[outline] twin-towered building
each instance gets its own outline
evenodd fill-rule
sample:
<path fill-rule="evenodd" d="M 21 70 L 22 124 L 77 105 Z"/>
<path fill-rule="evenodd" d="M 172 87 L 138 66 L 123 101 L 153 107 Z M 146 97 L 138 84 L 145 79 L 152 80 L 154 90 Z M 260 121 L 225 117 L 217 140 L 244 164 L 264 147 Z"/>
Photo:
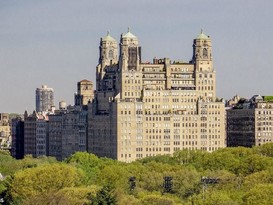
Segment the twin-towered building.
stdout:
<path fill-rule="evenodd" d="M 93 102 L 88 105 L 88 151 L 99 156 L 104 156 L 128 162 L 141 158 L 161 154 L 170 154 L 181 149 L 213 151 L 226 146 L 225 113 L 224 103 L 216 97 L 216 74 L 213 64 L 211 38 L 202 32 L 193 40 L 193 55 L 191 61 L 187 63 L 178 61 L 172 61 L 168 58 L 160 59 L 153 59 L 153 63 L 142 63 L 141 58 L 141 49 L 137 37 L 129 31 L 121 36 L 119 46 L 116 40 L 108 33 L 106 37 L 101 39 L 99 48 L 100 54 L 99 63 L 96 69 L 96 90 Z"/>
<path fill-rule="evenodd" d="M 77 85 L 77 92 L 75 96 L 75 105 L 68 108 L 61 102 L 59 111 L 45 115 L 54 104 L 53 89 L 46 86 L 36 89 L 36 111 L 29 115 L 25 114 L 25 122 L 14 121 L 12 130 L 17 130 L 21 137 L 15 138 L 17 149 L 34 156 L 46 155 L 55 156 L 60 161 L 76 151 L 87 151 L 103 157 L 110 157 L 122 161 L 129 162 L 140 158 L 162 154 L 170 154 L 181 149 L 213 151 L 226 146 L 225 117 L 224 103 L 216 98 L 216 74 L 213 65 L 211 39 L 202 32 L 193 40 L 193 56 L 189 62 L 173 61 L 167 58 L 161 59 L 153 59 L 153 63 L 142 63 L 141 58 L 141 49 L 137 37 L 129 31 L 125 34 L 121 34 L 120 44 L 108 33 L 106 37 L 101 39 L 99 48 L 100 54 L 99 63 L 96 69 L 96 89 L 93 93 L 93 83 L 87 80 L 80 81 Z M 88 124 L 86 120 L 88 111 Z M 19 145 L 24 141 L 24 146 Z M 19 159 L 23 154 L 18 154 Z"/>
<path fill-rule="evenodd" d="M 100 50 L 99 63 L 96 68 L 96 91 L 93 90 L 93 82 L 86 80 L 78 82 L 75 97 L 75 105 L 66 107 L 64 102 L 60 102 L 60 109 L 46 115 L 42 112 L 49 109 L 44 107 L 40 113 L 34 112 L 30 115 L 25 114 L 25 120 L 14 120 L 11 127 L 18 136 L 12 135 L 14 142 L 13 147 L 21 152 L 13 154 L 19 159 L 28 154 L 35 156 L 47 155 L 56 157 L 59 161 L 68 157 L 76 151 L 87 151 L 102 157 L 108 157 L 122 161 L 129 162 L 149 156 L 165 154 L 171 154 L 178 150 L 186 149 L 191 150 L 202 150 L 210 152 L 228 146 L 250 146 L 259 145 L 273 141 L 273 97 L 266 97 L 256 96 L 249 100 L 243 100 L 238 96 L 228 103 L 234 107 L 226 112 L 224 102 L 216 97 L 216 74 L 213 64 L 211 38 L 202 32 L 193 40 L 193 56 L 189 62 L 173 61 L 167 58 L 159 59 L 154 58 L 152 63 L 142 63 L 141 58 L 141 49 L 137 37 L 129 31 L 125 34 L 121 34 L 120 44 L 109 34 L 100 40 Z M 51 88 L 48 95 L 36 93 L 42 99 L 51 99 Z"/>

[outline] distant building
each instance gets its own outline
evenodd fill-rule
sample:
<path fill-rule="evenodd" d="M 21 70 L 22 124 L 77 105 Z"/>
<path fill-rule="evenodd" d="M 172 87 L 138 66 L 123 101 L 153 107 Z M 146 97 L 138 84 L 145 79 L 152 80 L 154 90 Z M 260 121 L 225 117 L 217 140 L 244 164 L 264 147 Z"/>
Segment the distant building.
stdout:
<path fill-rule="evenodd" d="M 88 104 L 88 102 L 92 102 L 92 101 L 94 97 L 93 84 L 91 81 L 85 80 L 83 80 L 77 83 L 77 93 L 75 95 L 75 105 L 78 106 L 83 106 Z"/>
<path fill-rule="evenodd" d="M 26 110 L 24 114 L 24 119 L 18 117 L 12 120 L 12 142 L 13 144 L 11 152 L 13 157 L 20 159 L 27 155 L 32 155 L 33 157 L 46 156 L 51 156 L 56 157 L 57 160 L 62 160 L 68 157 L 72 154 L 78 151 L 87 151 L 87 115 L 88 113 L 86 104 L 93 99 L 93 85 L 91 81 L 84 80 L 79 83 L 78 89 L 80 92 L 79 105 L 71 106 L 72 105 L 66 106 L 66 101 L 61 101 L 59 104 L 59 110 L 52 109 L 48 111 L 49 105 L 39 111 L 40 112 L 34 111 L 29 115 Z M 54 104 L 50 103 L 45 103 L 46 99 L 52 99 L 53 90 L 43 85 L 42 89 L 38 89 L 37 94 L 38 98 L 42 101 L 40 104 Z"/>
<path fill-rule="evenodd" d="M 50 115 L 48 117 L 49 121 L 48 126 L 48 142 L 49 140 L 48 149 L 48 155 L 56 157 L 56 159 L 61 160 L 62 158 L 62 113 L 58 114 L 56 114 Z"/>
<path fill-rule="evenodd" d="M 141 49 L 137 37 L 129 31 L 121 35 L 118 52 L 118 42 L 109 34 L 100 40 L 100 50 L 99 63 L 96 69 L 96 88 L 94 100 L 88 106 L 88 151 L 102 157 L 110 157 L 121 161 L 130 162 L 144 157 L 165 154 L 171 154 L 178 150 L 186 149 L 191 150 L 205 150 L 211 152 L 226 146 L 225 117 L 225 103 L 216 97 L 216 72 L 213 65 L 211 38 L 202 32 L 193 40 L 193 55 L 190 62 L 172 61 L 168 58 L 160 59 L 155 58 L 152 63 L 145 63 L 141 61 Z"/>
<path fill-rule="evenodd" d="M 47 85 L 42 85 L 42 88 L 37 88 L 36 91 L 36 111 L 39 112 L 44 112 L 51 111 L 52 107 L 54 107 L 54 92 L 53 88 L 48 88 Z"/>
<path fill-rule="evenodd" d="M 14 158 L 18 159 L 22 159 L 24 156 L 24 122 L 22 118 L 21 117 L 17 117 L 17 118 L 12 119 L 12 143 L 11 154 Z"/>
<path fill-rule="evenodd" d="M 0 113 L 0 149 L 8 149 L 10 148 L 11 140 L 11 129 L 9 119 L 9 114 L 7 113 Z"/>
<path fill-rule="evenodd" d="M 86 151 L 87 125 L 87 110 L 74 110 L 68 110 L 65 112 L 58 112 L 58 114 L 53 114 L 48 116 L 49 121 L 48 122 L 48 132 L 49 150 L 48 155 L 56 157 L 57 160 L 62 160 L 68 157 L 72 154 L 78 151 Z"/>
<path fill-rule="evenodd" d="M 47 156 L 48 154 L 48 116 L 38 115 L 38 118 L 36 122 L 36 156 Z"/>
<path fill-rule="evenodd" d="M 236 94 L 233 98 L 227 101 L 227 107 L 231 107 L 236 106 L 239 101 L 241 98 L 240 96 Z"/>
<path fill-rule="evenodd" d="M 269 96 L 264 96 L 256 95 L 249 99 L 240 99 L 236 105 L 231 109 L 227 110 L 227 147 L 243 146 L 247 147 L 258 146 L 269 142 L 273 142 L 273 97 Z"/>
<path fill-rule="evenodd" d="M 32 115 L 28 115 L 26 111 L 25 113 L 24 120 L 24 155 L 31 155 L 34 157 L 42 156 L 46 156 L 47 154 L 47 126 L 47 120 L 48 122 L 47 116 L 40 114 L 35 111 L 31 114 Z"/>

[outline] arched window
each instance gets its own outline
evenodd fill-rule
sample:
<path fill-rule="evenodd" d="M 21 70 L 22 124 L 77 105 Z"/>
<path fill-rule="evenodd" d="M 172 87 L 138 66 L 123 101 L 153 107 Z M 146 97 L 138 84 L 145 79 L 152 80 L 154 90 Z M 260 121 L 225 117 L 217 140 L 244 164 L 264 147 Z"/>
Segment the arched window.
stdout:
<path fill-rule="evenodd" d="M 204 58 L 208 58 L 208 52 L 206 48 L 204 48 L 203 51 L 203 56 Z"/>

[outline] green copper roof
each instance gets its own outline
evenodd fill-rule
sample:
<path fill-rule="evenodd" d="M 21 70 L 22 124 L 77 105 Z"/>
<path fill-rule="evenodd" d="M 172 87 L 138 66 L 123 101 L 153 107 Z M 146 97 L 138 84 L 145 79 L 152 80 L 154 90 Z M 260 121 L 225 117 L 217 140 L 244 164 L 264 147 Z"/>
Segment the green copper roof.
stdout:
<path fill-rule="evenodd" d="M 201 33 L 198 35 L 196 39 L 208 39 L 209 37 L 203 33 L 203 31 L 201 28 Z"/>
<path fill-rule="evenodd" d="M 128 32 L 121 37 L 126 38 L 138 38 L 136 36 L 131 33 L 129 28 L 128 27 Z"/>
<path fill-rule="evenodd" d="M 112 37 L 110 36 L 110 32 L 108 30 L 106 37 L 103 38 L 102 41 L 117 41 Z"/>

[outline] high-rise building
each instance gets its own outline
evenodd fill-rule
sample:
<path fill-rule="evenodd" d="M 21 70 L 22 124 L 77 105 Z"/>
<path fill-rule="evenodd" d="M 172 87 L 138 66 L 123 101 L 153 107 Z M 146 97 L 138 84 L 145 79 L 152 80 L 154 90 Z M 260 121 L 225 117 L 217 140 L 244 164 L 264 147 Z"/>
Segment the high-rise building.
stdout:
<path fill-rule="evenodd" d="M 104 156 L 128 162 L 141 158 L 161 154 L 171 154 L 177 150 L 185 149 L 194 150 L 199 149 L 209 151 L 213 151 L 226 146 L 225 121 L 225 111 L 224 102 L 216 97 L 216 73 L 213 66 L 211 38 L 202 32 L 193 40 L 193 56 L 190 62 L 172 61 L 168 58 L 160 59 L 154 59 L 152 63 L 142 63 L 141 58 L 141 49 L 137 37 L 129 31 L 121 35 L 118 53 L 117 41 L 108 33 L 106 37 L 101 39 L 99 48 L 100 52 L 99 63 L 96 69 L 96 88 L 94 101 L 89 104 L 88 124 L 88 151 L 99 156 Z"/>
<path fill-rule="evenodd" d="M 46 156 L 47 155 L 48 131 L 47 133 L 48 127 L 48 122 L 47 124 L 48 119 L 46 115 L 39 114 L 35 110 L 31 115 L 28 115 L 25 111 L 24 118 L 24 155 L 31 155 L 34 157 L 42 156 Z"/>
<path fill-rule="evenodd" d="M 264 96 L 256 95 L 249 99 L 240 99 L 238 103 L 231 109 L 227 110 L 227 146 L 231 147 L 242 146 L 248 147 L 257 146 L 270 142 L 273 142 L 273 96 Z"/>
<path fill-rule="evenodd" d="M 82 106 L 86 105 L 93 100 L 94 96 L 93 88 L 93 84 L 92 82 L 85 79 L 77 83 L 77 93 L 75 95 L 75 105 L 78 106 Z"/>
<path fill-rule="evenodd" d="M 48 116 L 49 120 L 48 135 L 49 146 L 48 155 L 51 156 L 56 157 L 57 160 L 62 160 L 68 157 L 72 154 L 78 151 L 86 151 L 87 123 L 87 110 L 77 110 L 72 108 L 71 106 L 71 110 L 60 110 L 60 112 L 56 114 L 52 114 Z"/>
<path fill-rule="evenodd" d="M 36 91 L 36 111 L 39 112 L 44 112 L 51 111 L 52 107 L 54 107 L 54 92 L 53 88 L 48 88 L 47 85 L 42 85 L 42 88 L 37 88 Z"/>
<path fill-rule="evenodd" d="M 17 117 L 13 119 L 12 120 L 12 128 L 11 133 L 12 131 L 12 142 L 11 153 L 14 158 L 18 159 L 22 159 L 24 156 L 24 122 L 21 117 Z"/>

